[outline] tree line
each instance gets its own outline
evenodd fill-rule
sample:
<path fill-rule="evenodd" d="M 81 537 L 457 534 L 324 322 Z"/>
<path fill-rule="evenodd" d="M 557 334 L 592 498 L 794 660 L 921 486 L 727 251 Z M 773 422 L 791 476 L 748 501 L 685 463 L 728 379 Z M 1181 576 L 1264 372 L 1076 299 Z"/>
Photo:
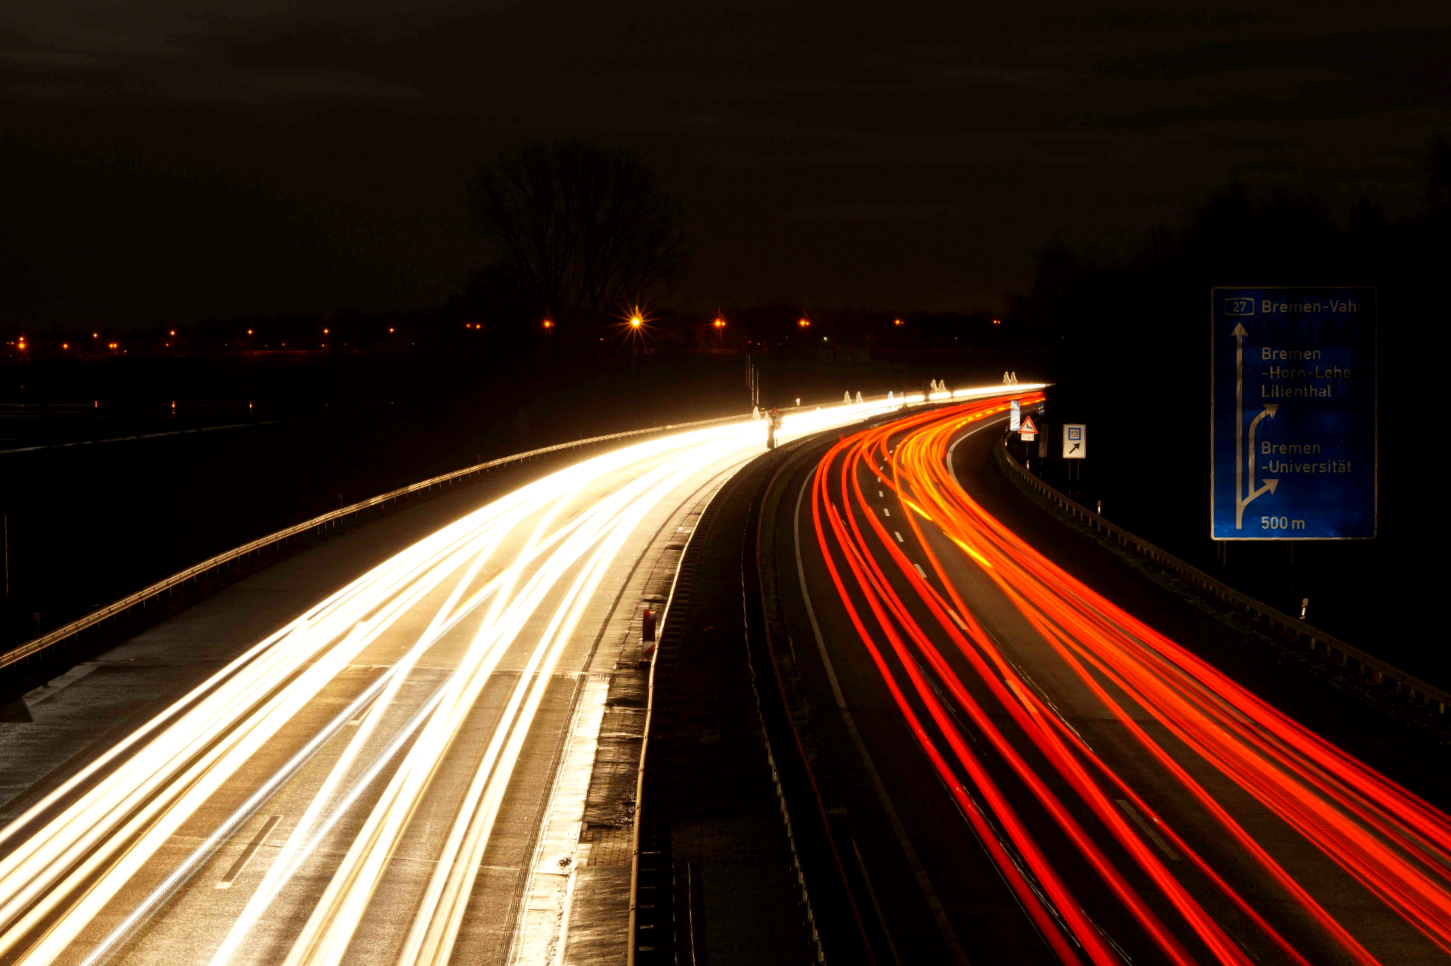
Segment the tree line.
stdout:
<path fill-rule="evenodd" d="M 530 143 L 477 169 L 468 186 L 467 205 L 471 225 L 490 245 L 494 260 L 470 280 L 464 300 L 502 317 L 568 319 L 617 315 L 645 303 L 684 274 L 687 261 L 685 214 L 682 204 L 665 191 L 654 172 L 636 152 L 574 140 Z"/>

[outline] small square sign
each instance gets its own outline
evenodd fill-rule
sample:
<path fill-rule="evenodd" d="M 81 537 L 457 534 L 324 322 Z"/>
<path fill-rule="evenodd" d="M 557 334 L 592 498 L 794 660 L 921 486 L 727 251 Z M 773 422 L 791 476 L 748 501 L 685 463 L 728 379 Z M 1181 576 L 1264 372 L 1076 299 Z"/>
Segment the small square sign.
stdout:
<path fill-rule="evenodd" d="M 1086 459 L 1086 424 L 1063 424 L 1062 458 L 1067 459 Z"/>

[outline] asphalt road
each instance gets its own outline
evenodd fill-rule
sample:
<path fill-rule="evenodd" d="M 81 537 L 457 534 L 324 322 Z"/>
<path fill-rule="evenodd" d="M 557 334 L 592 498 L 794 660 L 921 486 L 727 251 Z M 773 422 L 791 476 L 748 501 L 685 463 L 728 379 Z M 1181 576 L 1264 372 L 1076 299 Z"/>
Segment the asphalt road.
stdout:
<path fill-rule="evenodd" d="M 775 568 L 809 715 L 808 729 L 824 784 L 838 790 L 838 850 L 861 870 L 863 908 L 878 962 L 1439 963 L 1449 961 L 1451 820 L 1259 699 L 1039 554 L 970 499 L 1005 424 L 1002 402 L 949 407 L 845 440 L 797 463 L 778 517 Z M 967 491 L 948 474 L 951 459 Z"/>
<path fill-rule="evenodd" d="M 557 962 L 567 924 L 589 911 L 571 907 L 571 867 L 612 670 L 638 626 L 640 583 L 668 547 L 678 552 L 687 521 L 736 468 L 763 449 L 764 425 L 745 422 L 656 438 L 575 464 L 478 507 L 313 603 L 278 630 L 250 642 L 121 727 L 97 727 L 65 692 L 99 678 L 84 671 L 26 699 L 32 721 L 0 724 L 0 746 L 25 755 L 4 770 L 26 776 L 0 830 L 0 963 L 288 964 Z M 871 403 L 787 415 L 782 439 L 855 421 L 887 408 Z M 48 717 L 40 701 L 70 711 L 73 736 L 51 723 L 60 753 L 26 745 L 19 730 Z M 134 641 L 117 652 L 149 654 Z"/>

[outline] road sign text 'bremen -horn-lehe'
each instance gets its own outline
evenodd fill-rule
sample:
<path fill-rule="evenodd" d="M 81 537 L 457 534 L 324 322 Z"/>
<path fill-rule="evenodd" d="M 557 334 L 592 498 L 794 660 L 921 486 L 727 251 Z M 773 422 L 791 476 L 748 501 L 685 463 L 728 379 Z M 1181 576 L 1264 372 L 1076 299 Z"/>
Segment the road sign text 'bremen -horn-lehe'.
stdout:
<path fill-rule="evenodd" d="M 1246 288 L 1217 287 L 1211 290 L 1211 535 L 1214 540 L 1317 539 L 1369 539 L 1377 535 L 1376 290 L 1368 287 Z"/>

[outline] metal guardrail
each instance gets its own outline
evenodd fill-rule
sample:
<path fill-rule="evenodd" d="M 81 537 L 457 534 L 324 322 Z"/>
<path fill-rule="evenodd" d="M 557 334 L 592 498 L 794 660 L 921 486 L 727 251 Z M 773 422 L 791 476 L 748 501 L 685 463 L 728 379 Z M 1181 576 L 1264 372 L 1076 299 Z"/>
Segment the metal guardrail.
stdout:
<path fill-rule="evenodd" d="M 1063 510 L 1083 520 L 1124 547 L 1135 551 L 1174 573 L 1205 593 L 1260 618 L 1298 642 L 1307 642 L 1312 653 L 1322 649 L 1326 657 L 1346 667 L 1354 660 L 1363 677 L 1378 685 L 1393 682 L 1396 694 L 1404 694 L 1412 704 L 1435 705 L 1437 713 L 1443 714 L 1451 700 L 1451 693 L 1436 687 L 1296 618 L 1286 614 L 1235 589 L 1151 543 L 1111 523 L 1103 517 L 1084 507 L 1032 474 L 1013 457 L 1003 442 L 999 441 L 999 450 L 1009 466 L 1027 483 Z"/>
<path fill-rule="evenodd" d="M 22 644 L 0 655 L 0 669 L 34 656 L 55 645 L 208 572 L 289 538 L 330 525 L 345 517 L 417 493 L 502 466 L 557 452 L 655 433 L 717 424 L 751 418 L 747 415 L 715 418 L 602 435 L 543 447 L 487 461 L 426 479 L 329 512 L 260 538 L 203 561 L 76 620 Z"/>

